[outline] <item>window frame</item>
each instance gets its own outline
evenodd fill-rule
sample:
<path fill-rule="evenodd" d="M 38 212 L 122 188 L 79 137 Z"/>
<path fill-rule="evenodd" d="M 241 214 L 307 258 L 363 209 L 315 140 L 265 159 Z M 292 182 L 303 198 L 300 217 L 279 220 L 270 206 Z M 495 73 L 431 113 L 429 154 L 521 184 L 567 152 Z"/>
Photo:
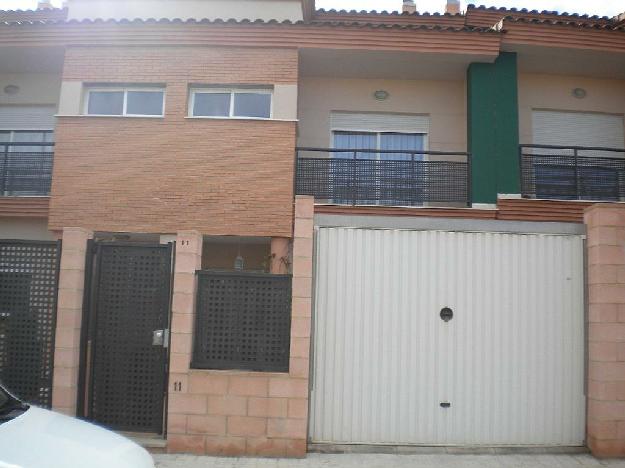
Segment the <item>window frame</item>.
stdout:
<path fill-rule="evenodd" d="M 274 88 L 264 88 L 224 87 L 220 88 L 216 87 L 191 87 L 189 91 L 188 109 L 187 118 L 208 119 L 250 120 L 272 120 L 274 108 Z M 235 99 L 234 98 L 236 94 L 267 94 L 270 96 L 269 117 L 234 116 Z M 229 116 L 210 116 L 194 115 L 195 97 L 197 93 L 204 94 L 230 94 Z"/>
<path fill-rule="evenodd" d="M 85 90 L 85 97 L 83 105 L 83 115 L 91 117 L 118 117 L 151 118 L 164 118 L 166 101 L 166 86 L 135 86 L 88 86 Z M 127 111 L 128 92 L 160 92 L 163 94 L 161 114 L 128 114 Z M 89 107 L 90 97 L 92 92 L 123 92 L 123 97 L 122 114 L 93 114 L 89 113 Z"/>

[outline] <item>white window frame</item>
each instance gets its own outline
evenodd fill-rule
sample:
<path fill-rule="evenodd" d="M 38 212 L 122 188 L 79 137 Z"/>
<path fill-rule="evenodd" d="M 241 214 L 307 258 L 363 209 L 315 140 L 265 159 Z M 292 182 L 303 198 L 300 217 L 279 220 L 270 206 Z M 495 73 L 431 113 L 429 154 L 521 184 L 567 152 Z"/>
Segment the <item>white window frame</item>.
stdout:
<path fill-rule="evenodd" d="M 84 115 L 92 117 L 129 117 L 152 118 L 163 118 L 164 116 L 166 100 L 166 87 L 133 87 L 135 86 L 119 87 L 95 86 L 86 88 L 83 112 Z M 163 94 L 162 111 L 160 115 L 154 114 L 127 114 L 127 100 L 128 92 L 136 92 L 162 92 Z M 89 108 L 90 96 L 92 92 L 123 92 L 123 103 L 122 114 L 89 114 Z"/>
<path fill-rule="evenodd" d="M 273 119 L 274 101 L 274 94 L 272 88 L 233 88 L 193 87 L 189 91 L 188 118 L 209 119 L 221 119 L 244 120 L 269 120 Z M 270 95 L 270 102 L 269 117 L 260 117 L 234 116 L 235 94 L 251 94 L 266 94 Z M 230 94 L 230 107 L 228 116 L 198 116 L 194 115 L 195 94 Z"/>

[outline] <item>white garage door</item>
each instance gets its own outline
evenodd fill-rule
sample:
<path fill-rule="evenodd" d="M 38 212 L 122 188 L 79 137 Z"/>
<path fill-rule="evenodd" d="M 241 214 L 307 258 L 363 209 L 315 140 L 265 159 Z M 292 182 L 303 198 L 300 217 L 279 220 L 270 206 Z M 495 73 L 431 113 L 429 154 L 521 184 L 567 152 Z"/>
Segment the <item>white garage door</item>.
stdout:
<path fill-rule="evenodd" d="M 581 236 L 450 232 L 340 228 L 318 228 L 317 241 L 314 342 L 310 437 L 316 443 L 463 445 L 583 445 L 585 414 L 584 383 L 583 244 Z M 439 315 L 444 306 L 453 310 L 453 318 L 447 323 Z"/>

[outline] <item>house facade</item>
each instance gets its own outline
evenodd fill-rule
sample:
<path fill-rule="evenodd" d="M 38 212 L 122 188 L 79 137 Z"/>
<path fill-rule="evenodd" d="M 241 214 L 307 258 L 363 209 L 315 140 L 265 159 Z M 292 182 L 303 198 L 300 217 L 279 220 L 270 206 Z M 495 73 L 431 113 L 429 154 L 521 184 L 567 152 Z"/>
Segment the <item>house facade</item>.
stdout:
<path fill-rule="evenodd" d="M 450 0 L 444 14 L 418 14 L 407 0 L 402 13 L 317 10 L 313 0 L 176 0 L 97 0 L 69 0 L 64 8 L 0 13 L 0 379 L 25 400 L 132 435 L 155 451 L 207 454 L 303 457 L 310 450 L 350 450 L 364 446 L 413 448 L 421 446 L 589 448 L 596 456 L 625 456 L 625 19 L 469 6 L 463 12 Z"/>

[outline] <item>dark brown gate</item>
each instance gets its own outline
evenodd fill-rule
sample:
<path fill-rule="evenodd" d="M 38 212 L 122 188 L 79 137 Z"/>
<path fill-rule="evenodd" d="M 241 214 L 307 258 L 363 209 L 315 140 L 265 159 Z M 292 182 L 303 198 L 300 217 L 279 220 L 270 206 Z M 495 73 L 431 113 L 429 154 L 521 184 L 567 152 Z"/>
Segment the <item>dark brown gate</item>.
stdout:
<path fill-rule="evenodd" d="M 166 383 L 172 251 L 171 245 L 155 245 L 107 243 L 93 243 L 94 262 L 90 288 L 88 328 L 86 344 L 87 371 L 86 412 L 87 418 L 115 430 L 137 432 L 162 433 Z"/>
<path fill-rule="evenodd" d="M 14 393 L 25 401 L 44 407 L 51 407 L 55 327 L 56 323 L 57 295 L 61 242 L 21 241 L 9 241 L 1 240 L 0 245 L 0 380 Z"/>

